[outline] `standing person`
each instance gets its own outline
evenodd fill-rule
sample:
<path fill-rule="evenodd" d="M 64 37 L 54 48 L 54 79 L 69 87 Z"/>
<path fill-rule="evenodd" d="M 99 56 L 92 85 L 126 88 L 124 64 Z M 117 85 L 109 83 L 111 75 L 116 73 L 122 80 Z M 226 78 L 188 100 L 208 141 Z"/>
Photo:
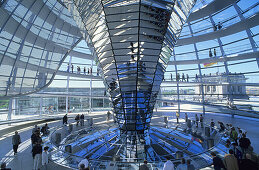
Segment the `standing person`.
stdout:
<path fill-rule="evenodd" d="M 80 119 L 80 125 L 83 126 L 84 126 L 84 114 L 81 114 Z"/>
<path fill-rule="evenodd" d="M 174 169 L 174 165 L 168 156 L 167 158 L 166 156 L 166 160 L 167 160 L 164 165 L 163 168 L 163 170 L 174 170 L 175 168 Z"/>
<path fill-rule="evenodd" d="M 36 131 L 38 130 L 38 126 L 36 124 L 32 130 L 32 134 Z"/>
<path fill-rule="evenodd" d="M 18 147 L 21 142 L 21 140 L 20 136 L 16 130 L 15 133 L 12 138 L 13 150 L 15 156 L 17 153 Z"/>
<path fill-rule="evenodd" d="M 245 159 L 242 159 L 240 162 L 240 170 L 258 170 L 258 169 L 257 165 L 258 166 L 256 162 L 252 161 L 251 156 L 250 154 L 246 154 Z"/>
<path fill-rule="evenodd" d="M 195 168 L 193 164 L 191 164 L 191 160 L 189 159 L 186 161 L 187 165 L 187 170 L 195 170 Z"/>
<path fill-rule="evenodd" d="M 203 124 L 204 118 L 202 114 L 200 116 L 200 120 L 201 128 L 203 128 Z"/>
<path fill-rule="evenodd" d="M 45 148 L 44 146 L 44 151 L 42 153 L 42 165 L 44 170 L 47 170 L 47 168 L 49 161 L 49 156 L 48 158 L 49 154 L 48 151 L 49 147 L 47 145 Z"/>
<path fill-rule="evenodd" d="M 42 134 L 43 132 L 43 136 L 44 136 L 48 135 L 49 131 L 48 129 L 49 129 L 47 122 L 41 129 Z"/>
<path fill-rule="evenodd" d="M 67 123 L 68 119 L 67 114 L 65 114 L 63 118 L 63 125 L 65 124 L 69 124 Z"/>
<path fill-rule="evenodd" d="M 69 72 L 70 68 L 69 63 L 67 65 L 67 72 Z"/>
<path fill-rule="evenodd" d="M 211 152 L 211 156 L 213 157 L 213 161 L 212 165 L 214 165 L 214 170 L 218 170 L 225 169 L 225 167 L 221 158 L 218 157 L 215 153 L 216 152 Z"/>
<path fill-rule="evenodd" d="M 234 153 L 232 149 L 230 149 L 229 152 L 229 154 L 227 154 L 224 156 L 224 160 L 223 162 L 225 166 L 226 169 L 229 170 L 239 170 L 238 163 L 238 162 L 235 156 L 233 155 Z"/>
<path fill-rule="evenodd" d="M 109 110 L 107 113 L 107 121 L 111 120 L 110 119 L 111 114 Z"/>
<path fill-rule="evenodd" d="M 85 76 L 86 73 L 86 68 L 85 66 L 83 70 Z"/>
<path fill-rule="evenodd" d="M 74 67 L 72 63 L 71 68 L 72 74 L 73 72 Z"/>
<path fill-rule="evenodd" d="M 216 58 L 216 49 L 214 47 L 214 55 Z"/>
<path fill-rule="evenodd" d="M 195 115 L 196 123 L 196 127 L 198 127 L 199 119 L 198 115 L 196 113 Z"/>
<path fill-rule="evenodd" d="M 211 124 L 210 122 L 211 130 L 213 130 L 214 129 L 215 123 L 213 119 L 211 119 Z"/>
<path fill-rule="evenodd" d="M 80 115 L 78 113 L 75 118 L 76 122 L 76 126 L 78 126 L 80 118 Z"/>
<path fill-rule="evenodd" d="M 234 127 L 232 127 L 231 130 L 230 137 L 232 140 L 233 141 L 236 143 L 237 143 L 238 135 L 238 134 Z"/>
<path fill-rule="evenodd" d="M 147 160 L 144 160 L 144 164 L 139 167 L 139 170 L 149 170 L 148 166 L 147 165 Z"/>
<path fill-rule="evenodd" d="M 246 134 L 243 133 L 242 136 L 243 137 L 239 139 L 239 145 L 241 148 L 243 154 L 245 154 L 246 153 L 248 149 L 251 144 L 250 140 L 247 138 L 246 139 Z"/>
<path fill-rule="evenodd" d="M 177 123 L 179 123 L 179 119 L 180 115 L 178 111 L 176 111 L 176 115 Z"/>
<path fill-rule="evenodd" d="M 240 147 L 239 147 L 237 143 L 233 142 L 235 143 L 232 143 L 232 149 L 234 153 L 234 156 L 239 160 L 243 159 L 242 158 L 242 151 Z"/>
<path fill-rule="evenodd" d="M 187 165 L 185 164 L 185 160 L 183 157 L 181 160 L 181 164 L 178 165 L 176 169 L 177 170 L 187 170 Z"/>
<path fill-rule="evenodd" d="M 80 168 L 80 165 L 83 164 L 85 165 L 85 168 L 89 168 L 89 160 L 88 162 L 89 157 L 87 156 L 86 155 L 85 159 L 81 160 L 82 161 L 78 164 L 78 168 Z"/>
<path fill-rule="evenodd" d="M 32 148 L 35 144 L 36 146 L 37 140 L 38 142 L 37 132 L 36 130 L 31 136 L 31 138 Z"/>
<path fill-rule="evenodd" d="M 188 120 L 188 115 L 189 114 L 185 113 L 185 122 L 189 121 Z"/>
<path fill-rule="evenodd" d="M 172 73 L 170 74 L 171 82 L 173 80 Z"/>
<path fill-rule="evenodd" d="M 211 49 L 209 49 L 209 56 L 211 59 L 212 55 L 213 57 Z"/>
<path fill-rule="evenodd" d="M 39 141 L 38 143 L 37 141 L 36 145 L 33 146 L 32 153 L 33 159 L 34 161 L 33 170 L 37 170 L 40 168 L 38 168 L 40 160 L 40 159 L 42 152 L 42 147 Z"/>

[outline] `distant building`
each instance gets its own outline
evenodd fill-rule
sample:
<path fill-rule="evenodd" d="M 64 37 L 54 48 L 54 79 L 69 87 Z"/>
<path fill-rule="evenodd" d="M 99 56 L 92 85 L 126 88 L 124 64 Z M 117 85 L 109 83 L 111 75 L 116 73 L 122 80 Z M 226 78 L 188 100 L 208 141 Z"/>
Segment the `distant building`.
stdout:
<path fill-rule="evenodd" d="M 203 75 L 202 78 L 204 95 L 206 101 L 217 100 L 226 100 L 231 98 L 234 99 L 248 99 L 248 95 L 246 93 L 246 87 L 245 83 L 247 78 L 242 74 L 230 73 L 229 74 L 223 73 L 220 74 L 216 74 Z M 202 85 L 198 84 L 195 88 L 195 94 L 201 96 L 202 92 Z M 201 97 L 195 97 L 195 99 L 199 99 Z"/>

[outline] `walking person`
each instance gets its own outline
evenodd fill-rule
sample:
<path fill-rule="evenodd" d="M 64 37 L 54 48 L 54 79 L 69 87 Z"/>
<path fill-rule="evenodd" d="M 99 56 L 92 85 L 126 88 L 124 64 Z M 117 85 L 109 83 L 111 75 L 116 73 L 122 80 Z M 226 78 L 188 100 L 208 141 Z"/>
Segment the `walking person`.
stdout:
<path fill-rule="evenodd" d="M 15 136 L 14 134 L 12 138 L 13 150 L 15 156 L 17 153 L 18 147 L 21 142 L 21 140 L 20 136 L 17 131 L 15 131 Z"/>
<path fill-rule="evenodd" d="M 65 114 L 63 118 L 63 125 L 65 124 L 69 124 L 67 123 L 68 119 L 67 114 Z"/>
<path fill-rule="evenodd" d="M 71 68 L 72 73 L 73 73 L 74 67 L 72 63 Z"/>
<path fill-rule="evenodd" d="M 76 116 L 75 118 L 76 124 L 77 127 L 79 125 L 80 115 L 79 114 L 77 115 Z"/>
<path fill-rule="evenodd" d="M 183 72 L 182 75 L 182 82 L 185 81 L 185 76 Z"/>
<path fill-rule="evenodd" d="M 41 142 L 37 142 L 35 146 L 34 144 L 32 151 L 33 161 L 34 162 L 33 165 L 33 170 L 38 170 L 40 159 L 42 152 L 42 147 L 40 143 Z"/>
<path fill-rule="evenodd" d="M 176 113 L 177 125 L 179 123 L 179 119 L 180 115 L 178 111 L 176 111 Z"/>
<path fill-rule="evenodd" d="M 188 83 L 189 81 L 189 76 L 190 75 L 186 74 L 186 79 Z"/>
<path fill-rule="evenodd" d="M 214 55 L 216 58 L 216 49 L 214 47 Z"/>
<path fill-rule="evenodd" d="M 47 170 L 48 169 L 47 166 L 48 168 L 49 159 L 49 155 L 48 151 L 49 147 L 47 146 L 45 147 L 44 148 L 44 149 L 42 153 L 42 162 L 43 170 Z"/>
<path fill-rule="evenodd" d="M 163 168 L 163 170 L 174 170 L 175 169 L 174 166 L 173 162 L 171 161 L 169 157 L 166 157 L 166 161 L 167 160 L 164 165 Z"/>
<path fill-rule="evenodd" d="M 83 126 L 84 126 L 84 114 L 81 114 L 80 119 L 80 125 Z"/>

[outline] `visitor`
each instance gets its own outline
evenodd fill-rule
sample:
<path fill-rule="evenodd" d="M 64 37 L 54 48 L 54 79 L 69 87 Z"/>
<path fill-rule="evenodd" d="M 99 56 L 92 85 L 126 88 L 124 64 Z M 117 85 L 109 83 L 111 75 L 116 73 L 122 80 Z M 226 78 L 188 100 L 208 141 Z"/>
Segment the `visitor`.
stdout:
<path fill-rule="evenodd" d="M 86 74 L 86 68 L 85 66 L 83 70 L 84 74 L 85 76 Z"/>
<path fill-rule="evenodd" d="M 111 120 L 110 119 L 111 114 L 109 110 L 107 113 L 107 121 Z"/>
<path fill-rule="evenodd" d="M 47 170 L 49 168 L 47 168 L 49 161 L 49 155 L 48 151 L 49 147 L 47 146 L 45 147 L 44 148 L 44 149 L 42 153 L 42 162 L 43 170 Z"/>
<path fill-rule="evenodd" d="M 213 165 L 215 170 L 218 170 L 225 169 L 225 167 L 221 158 L 218 157 L 215 152 L 211 152 L 211 156 L 213 157 L 213 161 L 212 165 Z"/>
<path fill-rule="evenodd" d="M 38 142 L 42 143 L 42 140 L 40 135 L 40 131 L 39 130 L 35 131 L 31 136 L 31 139 L 32 147 L 38 143 Z"/>
<path fill-rule="evenodd" d="M 67 123 L 68 119 L 67 114 L 65 114 L 63 118 L 63 125 L 65 124 L 69 124 Z"/>
<path fill-rule="evenodd" d="M 166 161 L 167 160 L 164 165 L 163 168 L 163 170 L 174 170 L 175 169 L 174 166 L 173 162 L 171 161 L 169 157 L 166 157 Z"/>
<path fill-rule="evenodd" d="M 198 75 L 196 73 L 195 78 L 196 82 L 198 82 Z"/>
<path fill-rule="evenodd" d="M 188 115 L 189 114 L 185 113 L 185 122 L 189 121 L 188 120 Z"/>
<path fill-rule="evenodd" d="M 179 122 L 180 113 L 177 111 L 176 112 L 176 113 L 177 125 Z"/>
<path fill-rule="evenodd" d="M 185 76 L 183 72 L 182 75 L 182 82 L 185 81 Z"/>
<path fill-rule="evenodd" d="M 32 130 L 32 134 L 36 131 L 37 131 L 39 127 L 36 125 L 34 125 L 34 128 Z"/>
<path fill-rule="evenodd" d="M 221 132 L 225 131 L 225 127 L 223 123 L 223 122 L 218 121 L 218 123 L 220 127 L 219 132 Z"/>
<path fill-rule="evenodd" d="M 221 22 L 218 22 L 218 30 L 221 30 L 222 26 Z"/>
<path fill-rule="evenodd" d="M 209 56 L 211 59 L 212 55 L 213 57 L 211 49 L 209 49 Z"/>
<path fill-rule="evenodd" d="M 72 63 L 71 68 L 72 74 L 73 72 L 74 67 Z"/>
<path fill-rule="evenodd" d="M 238 135 L 238 134 L 233 126 L 231 129 L 230 135 L 230 139 L 235 142 L 237 143 Z"/>
<path fill-rule="evenodd" d="M 80 115 L 78 113 L 75 118 L 76 124 L 77 127 L 79 125 Z"/>
<path fill-rule="evenodd" d="M 204 118 L 202 114 L 200 116 L 200 120 L 201 128 L 203 128 L 203 126 Z"/>
<path fill-rule="evenodd" d="M 70 68 L 69 63 L 67 65 L 67 72 L 69 72 Z"/>
<path fill-rule="evenodd" d="M 225 148 L 226 146 L 226 152 L 228 153 L 231 148 L 232 150 L 231 146 L 232 148 L 231 143 L 231 142 L 228 138 L 226 141 Z"/>
<path fill-rule="evenodd" d="M 191 164 L 191 160 L 189 159 L 186 161 L 187 165 L 187 170 L 195 170 L 195 168 L 193 164 Z"/>
<path fill-rule="evenodd" d="M 4 162 L 2 163 L 1 164 L 1 170 L 11 170 L 11 168 L 6 168 L 6 163 Z"/>
<path fill-rule="evenodd" d="M 245 159 L 240 160 L 239 169 L 242 170 L 258 170 L 258 166 L 256 162 L 252 161 L 251 156 L 252 155 L 247 153 L 245 156 Z"/>
<path fill-rule="evenodd" d="M 215 123 L 213 119 L 211 119 L 211 124 L 210 122 L 211 130 L 213 130 L 214 129 Z"/>
<path fill-rule="evenodd" d="M 197 127 L 198 127 L 199 119 L 198 115 L 196 114 L 195 113 L 196 126 Z"/>
<path fill-rule="evenodd" d="M 232 149 L 234 153 L 234 156 L 239 160 L 243 159 L 242 158 L 242 151 L 240 147 L 239 145 L 238 147 L 238 144 L 234 142 L 233 144 L 232 142 Z"/>
<path fill-rule="evenodd" d="M 183 158 L 181 158 L 181 164 L 178 165 L 176 169 L 177 170 L 187 170 L 187 165 L 185 163 L 185 159 Z"/>
<path fill-rule="evenodd" d="M 42 153 L 42 147 L 40 142 L 37 142 L 33 147 L 32 151 L 33 161 L 34 162 L 33 165 L 33 170 L 38 170 L 40 158 Z"/>
<path fill-rule="evenodd" d="M 217 31 L 217 25 L 213 24 L 213 30 L 216 31 Z"/>
<path fill-rule="evenodd" d="M 243 137 L 239 139 L 239 145 L 241 148 L 243 154 L 245 154 L 248 150 L 248 149 L 251 144 L 250 140 L 247 138 L 246 139 L 246 134 L 243 133 L 242 136 Z"/>
<path fill-rule="evenodd" d="M 226 154 L 224 157 L 224 162 L 223 160 L 224 165 L 227 170 L 239 170 L 237 158 L 234 156 L 234 153 L 232 149 L 230 149 L 229 152 L 229 154 Z"/>
<path fill-rule="evenodd" d="M 15 156 L 17 153 L 18 147 L 21 142 L 21 140 L 20 136 L 16 130 L 15 133 L 12 138 L 13 150 Z"/>
<path fill-rule="evenodd" d="M 80 164 L 79 166 L 79 170 L 85 170 L 85 165 L 84 164 Z"/>
<path fill-rule="evenodd" d="M 144 160 L 144 164 L 139 167 L 139 170 L 149 170 L 148 166 L 147 165 L 147 160 Z"/>
<path fill-rule="evenodd" d="M 89 160 L 88 162 L 89 156 L 86 156 L 85 159 L 81 160 L 82 161 L 78 164 L 78 168 L 80 168 L 80 165 L 83 164 L 84 164 L 85 168 L 89 168 Z"/>
<path fill-rule="evenodd" d="M 190 75 L 186 74 L 186 79 L 188 83 L 189 81 L 189 76 Z"/>
<path fill-rule="evenodd" d="M 214 47 L 214 55 L 216 58 L 216 49 Z"/>
<path fill-rule="evenodd" d="M 47 123 L 41 128 L 41 132 L 43 133 L 43 136 L 45 136 L 49 134 L 49 128 Z"/>
<path fill-rule="evenodd" d="M 84 114 L 81 114 L 80 119 L 80 125 L 83 126 L 84 126 Z"/>

